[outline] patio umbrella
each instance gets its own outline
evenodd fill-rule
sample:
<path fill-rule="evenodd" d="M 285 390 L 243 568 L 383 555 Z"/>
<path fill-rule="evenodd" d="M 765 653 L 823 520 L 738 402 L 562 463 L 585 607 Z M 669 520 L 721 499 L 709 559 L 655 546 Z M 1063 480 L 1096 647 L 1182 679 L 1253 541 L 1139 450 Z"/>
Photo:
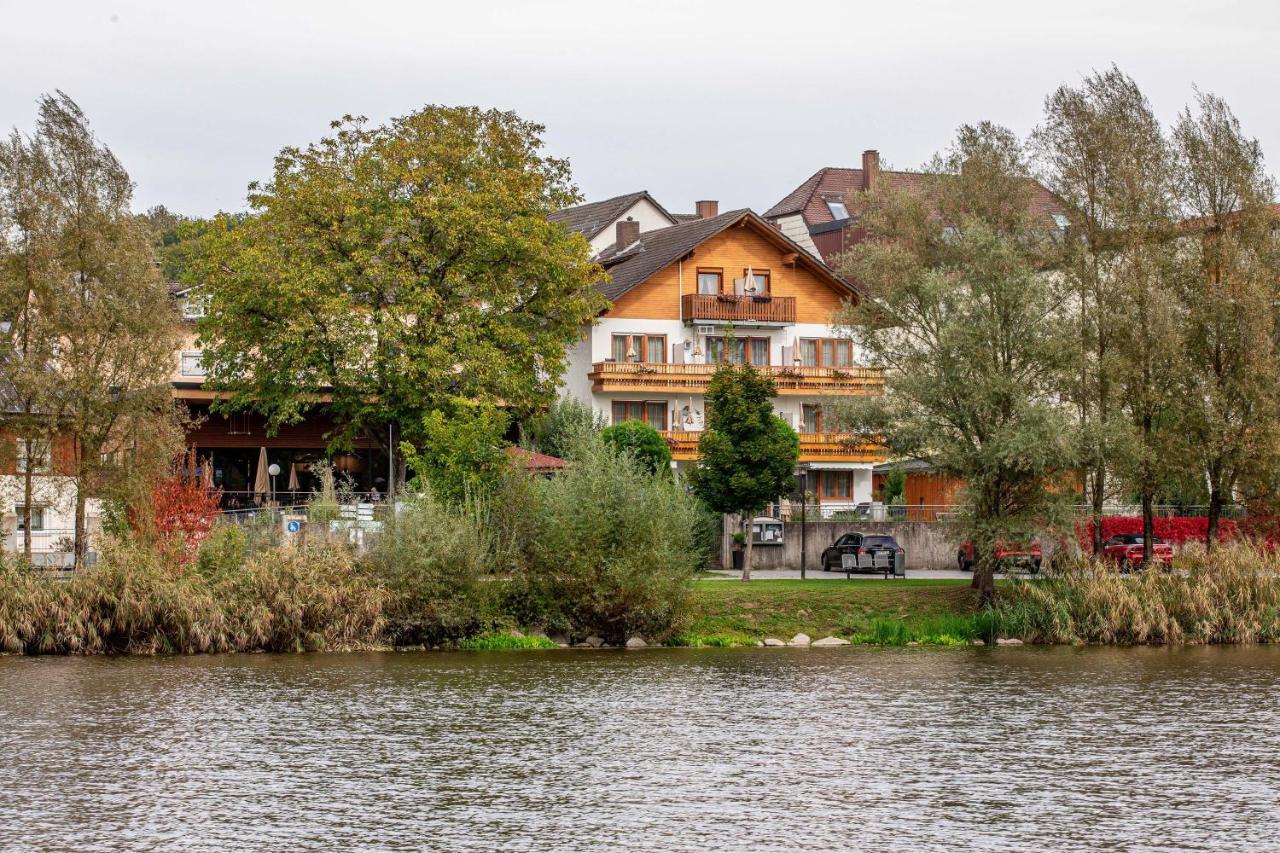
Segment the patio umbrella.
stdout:
<path fill-rule="evenodd" d="M 265 500 L 270 491 L 270 480 L 268 470 L 267 450 L 264 445 L 260 450 L 253 490 L 255 494 L 255 499 L 258 504 L 262 504 Z"/>
<path fill-rule="evenodd" d="M 287 489 L 290 492 L 298 492 L 300 489 L 297 473 L 297 462 L 290 463 L 290 471 Z"/>
<path fill-rule="evenodd" d="M 204 461 L 202 473 L 202 484 L 205 489 L 212 491 L 214 487 L 214 479 L 213 464 L 211 456 Z"/>

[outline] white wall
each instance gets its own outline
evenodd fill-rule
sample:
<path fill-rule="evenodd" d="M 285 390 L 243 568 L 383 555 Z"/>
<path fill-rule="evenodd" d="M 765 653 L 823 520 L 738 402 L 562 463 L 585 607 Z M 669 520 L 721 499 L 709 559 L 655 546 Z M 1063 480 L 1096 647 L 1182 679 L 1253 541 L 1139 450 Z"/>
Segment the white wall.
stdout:
<path fill-rule="evenodd" d="M 821 260 L 821 256 L 809 233 L 808 228 L 803 219 L 802 214 L 794 214 L 789 216 L 778 218 L 775 223 L 781 232 L 815 257 Z"/>
<path fill-rule="evenodd" d="M 641 233 L 671 226 L 674 223 L 647 199 L 640 199 L 594 238 L 590 242 L 594 254 L 598 254 L 602 251 L 616 242 L 616 222 L 630 218 L 640 223 L 640 229 Z"/>
<path fill-rule="evenodd" d="M 34 506 L 44 507 L 44 531 L 32 531 L 33 553 L 48 553 L 58 549 L 59 540 L 73 538 L 75 498 L 74 483 L 69 477 L 41 475 L 33 479 Z M 23 502 L 24 478 L 17 475 L 0 475 L 0 529 L 3 533 L 3 549 L 11 554 L 23 551 L 21 539 L 16 535 L 17 523 L 16 506 Z M 100 528 L 101 504 L 96 498 L 86 501 L 86 525 L 91 535 Z"/>

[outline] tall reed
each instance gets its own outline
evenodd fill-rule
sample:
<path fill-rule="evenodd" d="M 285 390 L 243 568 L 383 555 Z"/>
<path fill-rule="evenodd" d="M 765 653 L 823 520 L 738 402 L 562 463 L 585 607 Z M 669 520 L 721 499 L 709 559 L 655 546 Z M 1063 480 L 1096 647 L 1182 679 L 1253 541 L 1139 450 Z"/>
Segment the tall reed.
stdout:
<path fill-rule="evenodd" d="M 1112 566 L 1089 561 L 1062 567 L 1058 575 L 1040 580 L 1018 581 L 1002 592 L 1001 599 L 990 613 L 995 632 L 1038 642 L 1061 643 L 1089 642 L 1119 644 L 1168 643 L 1242 643 L 1269 642 L 1280 639 L 1280 555 L 1271 550 L 1244 543 L 1216 548 L 1212 554 L 1192 549 L 1180 555 L 1172 571 L 1155 567 L 1123 575 Z"/>

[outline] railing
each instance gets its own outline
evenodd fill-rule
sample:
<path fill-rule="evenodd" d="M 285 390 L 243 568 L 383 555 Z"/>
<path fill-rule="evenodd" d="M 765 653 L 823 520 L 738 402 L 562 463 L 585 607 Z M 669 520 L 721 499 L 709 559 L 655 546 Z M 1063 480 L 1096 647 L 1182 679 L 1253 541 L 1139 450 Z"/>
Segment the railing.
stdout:
<path fill-rule="evenodd" d="M 713 364 L 644 363 L 606 361 L 593 364 L 590 376 L 595 392 L 701 392 L 706 388 L 717 367 Z M 840 368 L 805 366 L 780 366 L 762 365 L 755 368 L 773 378 L 779 395 L 808 395 L 841 394 L 868 395 L 883 393 L 883 376 L 881 370 L 861 367 Z"/>
<path fill-rule="evenodd" d="M 775 324 L 790 324 L 796 321 L 796 299 L 792 297 L 762 297 L 723 295 L 685 294 L 683 298 L 682 315 L 686 321 L 727 321 Z"/>
<path fill-rule="evenodd" d="M 29 535 L 31 540 L 32 564 L 37 567 L 58 568 L 71 568 L 74 563 L 73 547 L 75 532 L 73 528 L 46 528 L 28 533 L 21 530 L 7 530 L 0 545 L 0 550 L 13 554 L 23 554 L 25 549 L 25 536 Z M 94 541 L 95 537 L 92 531 L 85 530 L 85 565 L 95 564 L 97 555 Z"/>
<path fill-rule="evenodd" d="M 834 433 L 801 433 L 799 437 L 800 443 L 800 462 L 827 461 L 874 463 L 884 461 L 885 456 L 882 448 L 860 440 L 852 434 Z M 674 460 L 687 461 L 698 458 L 698 442 L 703 433 L 699 431 L 662 431 L 670 449 Z"/>

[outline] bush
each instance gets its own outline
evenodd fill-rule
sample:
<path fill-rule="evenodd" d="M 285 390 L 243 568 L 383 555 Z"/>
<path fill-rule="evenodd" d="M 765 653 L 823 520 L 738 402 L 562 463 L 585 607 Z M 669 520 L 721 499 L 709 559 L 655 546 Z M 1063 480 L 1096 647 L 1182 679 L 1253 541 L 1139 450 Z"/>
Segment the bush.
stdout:
<path fill-rule="evenodd" d="M 604 418 L 596 413 L 590 404 L 574 398 L 559 398 L 544 415 L 531 419 L 524 434 L 534 448 L 543 453 L 560 458 L 571 458 L 575 449 L 584 440 L 605 428 L 606 424 Z"/>
<path fill-rule="evenodd" d="M 669 478 L 654 475 L 628 455 L 614 453 L 601 440 L 583 442 L 575 452 L 575 464 L 554 479 L 532 480 L 513 499 L 525 504 L 507 515 L 523 522 L 507 528 L 504 549 L 515 569 L 506 604 L 522 625 L 542 625 L 578 638 L 594 632 L 611 642 L 621 642 L 634 633 L 660 639 L 678 626 L 687 602 L 692 575 L 708 558 L 699 550 L 696 536 L 702 511 L 696 500 Z"/>
<path fill-rule="evenodd" d="M 609 427 L 601 432 L 601 438 L 616 452 L 630 454 L 650 471 L 664 475 L 669 472 L 669 466 L 672 458 L 670 449 L 666 441 L 658 431 L 648 424 L 640 421 L 625 421 Z"/>
<path fill-rule="evenodd" d="M 473 634 L 489 623 L 491 610 L 486 585 L 480 578 L 490 564 L 492 550 L 478 510 L 449 510 L 431 495 L 423 495 L 405 505 L 387 524 L 369 558 L 374 571 L 388 591 L 387 620 L 388 635 L 395 644 L 436 644 Z"/>

